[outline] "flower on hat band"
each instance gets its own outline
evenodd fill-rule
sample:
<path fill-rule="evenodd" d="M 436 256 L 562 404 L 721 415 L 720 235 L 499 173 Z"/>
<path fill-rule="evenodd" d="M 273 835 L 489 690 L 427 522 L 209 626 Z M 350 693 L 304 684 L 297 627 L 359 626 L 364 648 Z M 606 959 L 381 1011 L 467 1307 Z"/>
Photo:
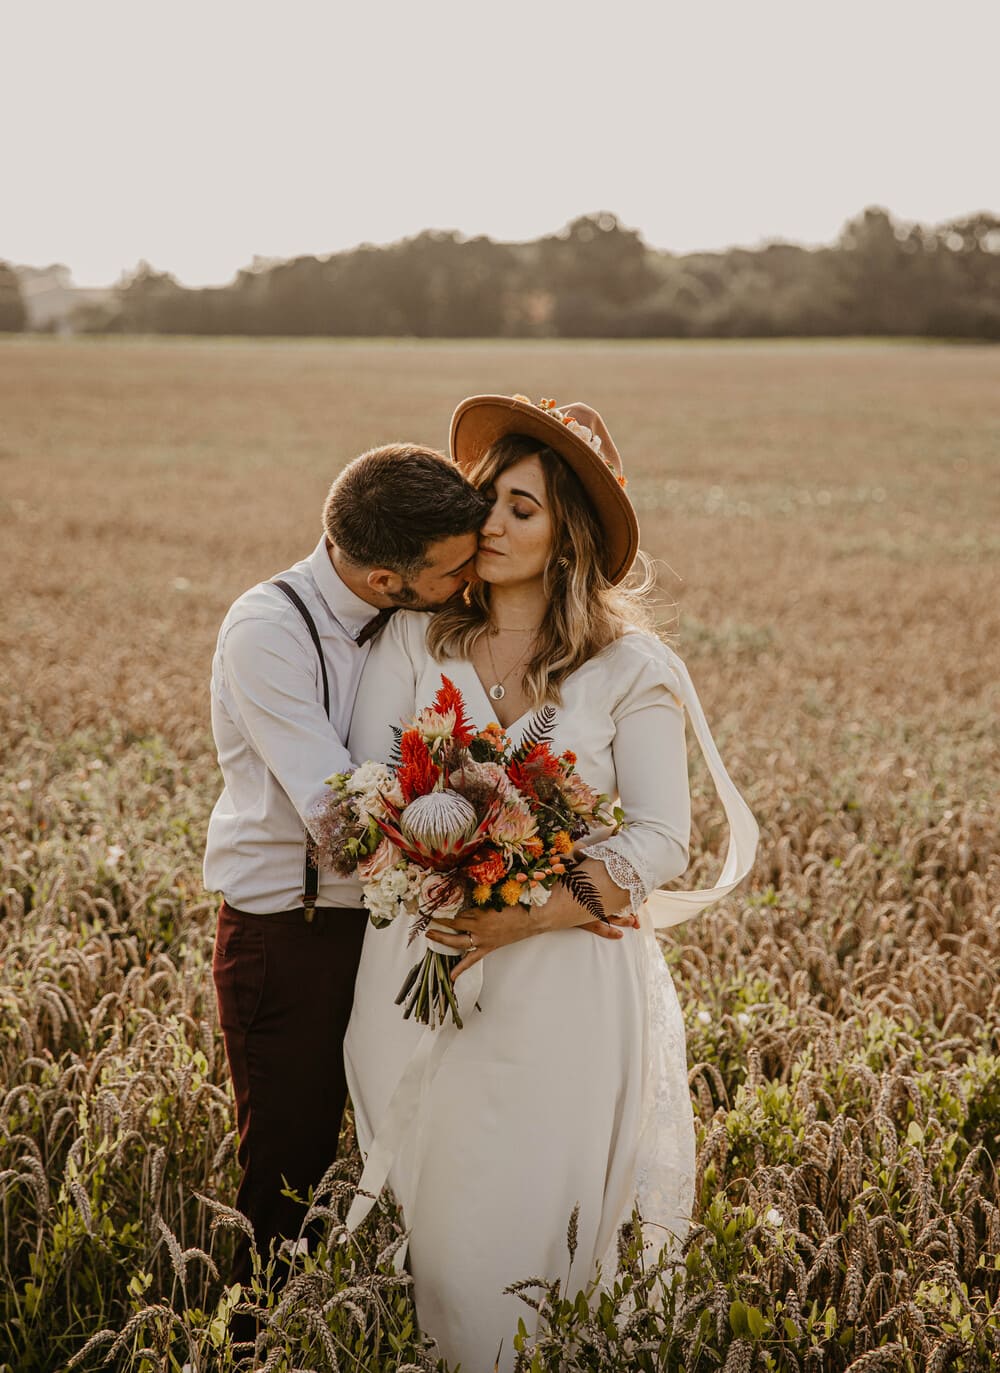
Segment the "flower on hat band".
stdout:
<path fill-rule="evenodd" d="M 569 430 L 586 443 L 613 469 L 611 462 L 601 452 L 602 438 L 589 428 L 571 416 L 564 414 L 558 407 L 554 399 L 544 397 L 537 403 L 531 401 L 529 397 L 517 393 L 512 399 L 528 404 L 534 404 L 538 408 L 560 420 Z"/>
<path fill-rule="evenodd" d="M 531 405 L 559 419 L 569 430 L 586 443 L 601 459 L 621 487 L 625 488 L 627 484 L 625 475 L 617 469 L 612 459 L 601 452 L 602 440 L 594 431 L 571 416 L 564 414 L 558 407 L 555 400 L 551 398 L 542 398 L 536 403 L 523 394 L 516 394 L 511 398 L 516 401 Z"/>

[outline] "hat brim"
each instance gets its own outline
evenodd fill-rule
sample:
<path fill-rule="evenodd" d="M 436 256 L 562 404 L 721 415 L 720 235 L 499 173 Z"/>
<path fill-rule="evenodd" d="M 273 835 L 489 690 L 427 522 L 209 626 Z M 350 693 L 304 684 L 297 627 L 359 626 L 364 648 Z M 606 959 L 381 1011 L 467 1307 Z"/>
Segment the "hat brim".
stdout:
<path fill-rule="evenodd" d="M 451 420 L 450 451 L 457 465 L 466 473 L 474 467 L 493 443 L 509 434 L 522 434 L 552 449 L 571 467 L 587 493 L 605 535 L 606 574 L 611 584 L 617 584 L 626 576 L 636 558 L 639 542 L 639 526 L 632 504 L 615 475 L 588 443 L 570 430 L 562 421 L 531 404 L 505 396 L 482 395 L 466 398 L 456 409 Z"/>

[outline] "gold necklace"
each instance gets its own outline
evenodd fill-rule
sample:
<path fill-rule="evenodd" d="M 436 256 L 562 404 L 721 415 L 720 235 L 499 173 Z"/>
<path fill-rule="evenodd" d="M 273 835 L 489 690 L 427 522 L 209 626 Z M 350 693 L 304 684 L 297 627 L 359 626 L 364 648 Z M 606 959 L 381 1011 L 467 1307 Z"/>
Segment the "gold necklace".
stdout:
<path fill-rule="evenodd" d="M 497 680 L 489 687 L 487 693 L 491 700 L 498 702 L 504 699 L 506 692 L 504 683 L 514 670 L 521 665 L 534 645 L 534 638 L 530 643 L 527 650 L 520 656 L 502 677 L 498 677 L 497 670 L 490 641 L 492 635 L 487 631 L 486 642 L 487 651 L 494 676 Z"/>

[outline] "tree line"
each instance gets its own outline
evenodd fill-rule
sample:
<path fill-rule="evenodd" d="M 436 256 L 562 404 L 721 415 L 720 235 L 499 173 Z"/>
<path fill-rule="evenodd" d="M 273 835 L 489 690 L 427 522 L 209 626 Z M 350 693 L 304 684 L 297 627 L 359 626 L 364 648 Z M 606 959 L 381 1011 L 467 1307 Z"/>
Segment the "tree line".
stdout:
<path fill-rule="evenodd" d="M 384 247 L 366 245 L 333 255 L 254 264 L 225 287 L 191 289 L 144 263 L 123 278 L 106 302 L 81 306 L 73 323 L 77 330 L 128 334 L 584 338 L 686 338 L 875 335 L 1000 339 L 1000 217 L 984 212 L 932 226 L 900 222 L 884 209 L 873 206 L 848 222 L 833 245 L 812 249 L 789 243 L 680 255 L 654 249 L 610 213 L 583 215 L 557 233 L 520 245 L 432 230 Z M 0 264 L 0 327 L 18 328 L 17 301 Z"/>

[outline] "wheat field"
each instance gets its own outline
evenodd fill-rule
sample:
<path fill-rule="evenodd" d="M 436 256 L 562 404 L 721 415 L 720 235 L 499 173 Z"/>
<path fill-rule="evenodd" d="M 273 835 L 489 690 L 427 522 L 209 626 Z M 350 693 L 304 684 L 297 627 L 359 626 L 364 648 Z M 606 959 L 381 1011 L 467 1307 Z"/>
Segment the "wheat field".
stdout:
<path fill-rule="evenodd" d="M 556 1290 L 528 1292 L 543 1308 L 538 1337 L 519 1341 L 523 1369 L 986 1370 L 1000 1360 L 1000 915 L 997 722 L 1000 673 L 1000 348 L 870 344 L 578 344 L 21 339 L 0 343 L 0 527 L 3 543 L 0 980 L 0 1371 L 81 1368 L 234 1369 L 223 1282 L 236 1177 L 231 1102 L 209 971 L 215 906 L 199 880 L 205 824 L 219 784 L 208 726 L 208 673 L 216 629 L 233 597 L 312 550 L 325 491 L 342 464 L 372 444 L 406 438 L 443 446 L 453 405 L 472 391 L 520 392 L 597 405 L 622 451 L 647 550 L 657 560 L 660 623 L 688 664 L 726 764 L 761 822 L 761 847 L 750 883 L 664 944 L 685 1013 L 699 1143 L 697 1223 L 681 1270 L 663 1271 L 624 1241 L 615 1291 L 589 1307 Z M 266 1369 L 401 1370 L 436 1366 L 388 1257 L 399 1225 L 383 1207 L 350 1264 L 336 1244 L 308 1258 L 270 1317 Z M 725 846 L 725 826 L 700 757 L 692 755 L 692 884 L 712 880 Z M 324 1201 L 334 1231 L 358 1164 L 348 1122 L 343 1161 Z"/>

